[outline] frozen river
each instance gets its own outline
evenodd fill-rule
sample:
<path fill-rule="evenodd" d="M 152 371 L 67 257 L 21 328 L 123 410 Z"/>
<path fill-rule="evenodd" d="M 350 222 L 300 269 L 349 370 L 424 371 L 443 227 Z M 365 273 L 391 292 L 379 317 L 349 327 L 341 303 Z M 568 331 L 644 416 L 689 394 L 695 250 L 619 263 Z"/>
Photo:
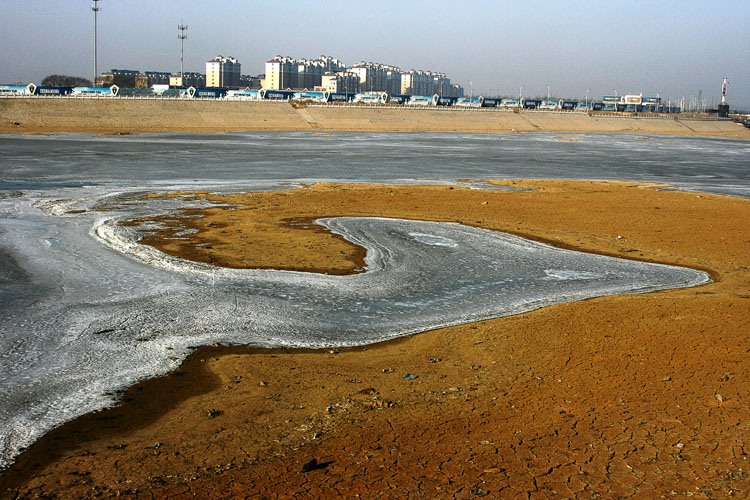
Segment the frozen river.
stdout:
<path fill-rule="evenodd" d="M 228 183 L 321 180 L 392 182 L 431 179 L 445 181 L 466 178 L 479 180 L 512 178 L 599 179 L 672 183 L 684 188 L 750 197 L 750 142 L 730 139 L 606 134 L 464 134 L 406 133 L 396 134 L 356 133 L 238 133 L 221 134 L 147 134 L 128 136 L 55 135 L 51 136 L 0 136 L 0 189 L 30 189 L 99 184 L 111 185 Z"/>
<path fill-rule="evenodd" d="M 588 135 L 460 136 L 432 134 L 360 134 L 240 133 L 217 135 L 169 134 L 115 137 L 65 135 L 42 137 L 0 136 L 0 465 L 6 465 L 21 449 L 58 424 L 115 401 L 107 394 L 177 367 L 193 347 L 220 342 L 261 346 L 338 346 L 370 343 L 425 330 L 522 312 L 552 304 L 596 296 L 690 286 L 708 282 L 707 274 L 689 269 L 634 262 L 561 250 L 512 236 L 454 224 L 371 218 L 324 219 L 318 222 L 367 249 L 366 272 L 345 277 L 272 270 L 228 270 L 182 261 L 138 244 L 134 231 L 117 223 L 124 218 L 165 213 L 198 201 L 138 198 L 137 193 L 199 187 L 221 192 L 289 188 L 283 184 L 314 180 L 454 182 L 458 179 L 521 178 L 597 178 L 667 182 L 684 187 L 748 197 L 747 143 L 725 140 Z M 94 209 L 102 205 L 118 205 L 105 213 Z"/>

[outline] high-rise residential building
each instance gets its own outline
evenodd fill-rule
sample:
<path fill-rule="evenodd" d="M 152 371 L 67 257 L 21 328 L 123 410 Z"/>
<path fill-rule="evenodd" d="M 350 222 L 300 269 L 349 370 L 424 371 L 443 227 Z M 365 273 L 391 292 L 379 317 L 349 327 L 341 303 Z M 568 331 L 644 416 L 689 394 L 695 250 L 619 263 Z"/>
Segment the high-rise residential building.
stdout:
<path fill-rule="evenodd" d="M 402 74 L 402 93 L 416 95 L 432 95 L 439 93 L 435 87 L 435 82 L 433 73 L 428 71 L 418 70 L 410 70 L 410 71 Z"/>
<path fill-rule="evenodd" d="M 360 87 L 362 92 L 377 91 L 384 91 L 392 94 L 399 93 L 400 79 L 401 70 L 394 66 L 362 61 L 347 70 L 358 75 L 360 82 Z"/>
<path fill-rule="evenodd" d="M 360 93 L 359 79 L 356 73 L 345 71 L 340 71 L 335 73 L 327 73 L 321 77 L 321 83 L 319 88 L 334 93 Z"/>
<path fill-rule="evenodd" d="M 452 97 L 463 97 L 463 90 L 461 86 L 452 84 L 449 78 L 443 73 L 419 70 L 411 70 L 401 74 L 401 86 L 400 91 L 402 94 L 421 95 L 432 95 L 437 94 L 441 96 Z"/>
<path fill-rule="evenodd" d="M 319 86 L 321 83 L 321 76 L 326 72 L 324 65 L 319 61 L 302 59 L 297 61 L 297 88 L 312 90 L 315 86 Z"/>
<path fill-rule="evenodd" d="M 206 62 L 206 87 L 220 87 L 224 88 L 239 87 L 240 83 L 240 73 L 241 65 L 234 57 L 224 57 L 220 55 Z"/>
<path fill-rule="evenodd" d="M 298 69 L 297 62 L 290 57 L 278 55 L 265 63 L 265 77 L 264 88 L 268 90 L 278 90 L 298 88 L 297 82 L 298 78 Z"/>
<path fill-rule="evenodd" d="M 341 61 L 337 59 L 330 56 L 321 55 L 317 61 L 324 65 L 326 72 L 336 73 L 346 69 L 346 65 Z"/>
<path fill-rule="evenodd" d="M 317 59 L 312 60 L 304 59 L 297 60 L 287 56 L 277 56 L 265 63 L 265 88 L 270 90 L 295 89 L 312 89 L 321 85 L 323 74 L 338 72 L 345 69 L 345 65 L 337 59 L 329 56 L 321 56 Z"/>

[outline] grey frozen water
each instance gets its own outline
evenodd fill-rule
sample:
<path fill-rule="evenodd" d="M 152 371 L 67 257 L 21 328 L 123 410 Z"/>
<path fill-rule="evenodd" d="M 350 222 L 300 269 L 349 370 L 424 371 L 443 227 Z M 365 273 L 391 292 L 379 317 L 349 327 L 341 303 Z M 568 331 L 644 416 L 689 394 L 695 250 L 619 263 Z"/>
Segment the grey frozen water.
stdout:
<path fill-rule="evenodd" d="M 615 134 L 560 134 L 538 133 L 515 134 L 345 133 L 318 134 L 281 132 L 277 133 L 238 132 L 225 134 L 145 134 L 129 136 L 98 136 L 67 134 L 48 136 L 0 136 L 0 189 L 41 189 L 94 184 L 137 185 L 145 180 L 170 184 L 232 183 L 271 181 L 337 180 L 391 182 L 430 179 L 442 182 L 466 178 L 475 180 L 509 178 L 603 179 L 670 183 L 682 188 L 748 197 L 750 193 L 750 142 L 721 138 L 701 138 Z"/>
<path fill-rule="evenodd" d="M 5 466 L 21 449 L 58 424 L 115 401 L 108 394 L 177 367 L 194 346 L 219 342 L 263 346 L 338 346 L 370 343 L 425 330 L 521 312 L 551 304 L 616 293 L 637 293 L 706 283 L 709 276 L 698 271 L 565 251 L 507 235 L 454 224 L 370 218 L 325 219 L 318 222 L 367 249 L 367 272 L 346 277 L 268 270 L 229 270 L 183 261 L 138 244 L 136 230 L 117 224 L 123 218 L 164 213 L 200 200 L 139 198 L 142 192 L 200 187 L 218 192 L 294 188 L 295 183 L 315 179 L 393 182 L 431 178 L 430 182 L 454 182 L 459 178 L 546 177 L 530 166 L 551 161 L 559 144 L 554 137 L 455 136 L 433 134 L 320 136 L 292 134 L 154 135 L 127 137 L 56 136 L 48 137 L 0 137 L 0 399 L 0 465 Z M 681 181 L 682 187 L 703 187 L 745 197 L 748 190 L 745 168 L 736 168 L 748 146 L 740 142 L 666 138 L 644 139 L 580 135 L 586 152 L 567 149 L 565 165 L 546 165 L 549 173 L 576 172 L 587 178 L 611 178 L 614 159 L 602 167 L 593 158 L 624 154 L 622 180 Z M 710 178 L 696 172 L 658 176 L 673 161 L 694 162 L 706 149 L 705 159 L 719 155 Z M 105 213 L 92 209 L 100 204 L 118 207 Z M 638 154 L 630 150 L 636 146 L 648 149 Z"/>

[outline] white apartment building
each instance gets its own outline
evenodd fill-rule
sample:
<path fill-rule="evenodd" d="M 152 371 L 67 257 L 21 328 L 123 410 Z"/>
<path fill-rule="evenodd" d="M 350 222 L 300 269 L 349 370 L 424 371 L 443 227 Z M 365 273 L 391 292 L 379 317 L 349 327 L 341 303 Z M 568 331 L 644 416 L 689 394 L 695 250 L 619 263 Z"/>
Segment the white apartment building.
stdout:
<path fill-rule="evenodd" d="M 311 90 L 316 86 L 321 86 L 321 78 L 326 71 L 323 61 L 302 59 L 297 62 L 297 81 L 296 88 L 305 89 Z"/>
<path fill-rule="evenodd" d="M 264 88 L 271 90 L 296 89 L 312 89 L 322 85 L 322 76 L 328 73 L 336 73 L 345 69 L 345 64 L 337 59 L 332 57 L 323 55 L 314 60 L 303 59 L 297 60 L 290 57 L 278 55 L 265 63 L 265 83 Z"/>
<path fill-rule="evenodd" d="M 265 63 L 265 75 L 264 88 L 268 90 L 280 90 L 297 88 L 297 77 L 298 69 L 296 60 L 289 57 L 278 55 Z"/>
<path fill-rule="evenodd" d="M 325 68 L 326 72 L 335 73 L 342 71 L 346 69 L 346 64 L 339 60 L 330 56 L 321 55 L 317 61 L 321 63 Z"/>
<path fill-rule="evenodd" d="M 443 73 L 439 73 L 420 70 L 412 70 L 401 74 L 401 86 L 400 91 L 402 94 L 419 95 L 431 95 L 438 94 L 439 96 L 454 97 L 459 97 L 463 96 L 463 90 L 460 86 L 452 84 L 449 78 Z"/>
<path fill-rule="evenodd" d="M 358 75 L 360 83 L 360 88 L 362 92 L 378 91 L 384 91 L 390 94 L 396 94 L 400 93 L 401 81 L 401 72 L 400 68 L 393 66 L 369 62 L 360 62 L 347 70 Z"/>
<path fill-rule="evenodd" d="M 231 87 L 238 87 L 240 83 L 240 73 L 241 65 L 234 57 L 224 57 L 220 55 L 206 62 L 206 87 L 220 87 L 224 88 Z"/>
<path fill-rule="evenodd" d="M 332 93 L 359 93 L 360 91 L 359 78 L 357 74 L 345 71 L 341 71 L 336 73 L 327 73 L 321 77 L 321 82 L 320 87 Z"/>

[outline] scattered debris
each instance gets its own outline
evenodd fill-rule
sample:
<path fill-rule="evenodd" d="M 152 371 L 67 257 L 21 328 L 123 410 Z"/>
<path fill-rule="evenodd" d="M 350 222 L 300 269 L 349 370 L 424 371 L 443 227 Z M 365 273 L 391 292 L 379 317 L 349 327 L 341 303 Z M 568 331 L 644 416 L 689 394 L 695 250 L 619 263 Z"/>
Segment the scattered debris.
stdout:
<path fill-rule="evenodd" d="M 408 373 L 404 373 L 402 376 L 403 379 L 412 380 L 416 379 L 419 377 L 416 375 Z"/>
<path fill-rule="evenodd" d="M 484 489 L 477 486 L 473 489 L 471 490 L 471 494 L 477 496 L 487 496 L 489 493 L 489 491 Z"/>
<path fill-rule="evenodd" d="M 225 413 L 221 410 L 215 409 L 211 408 L 213 409 L 209 409 L 207 413 L 209 418 L 215 418 L 224 414 Z"/>

